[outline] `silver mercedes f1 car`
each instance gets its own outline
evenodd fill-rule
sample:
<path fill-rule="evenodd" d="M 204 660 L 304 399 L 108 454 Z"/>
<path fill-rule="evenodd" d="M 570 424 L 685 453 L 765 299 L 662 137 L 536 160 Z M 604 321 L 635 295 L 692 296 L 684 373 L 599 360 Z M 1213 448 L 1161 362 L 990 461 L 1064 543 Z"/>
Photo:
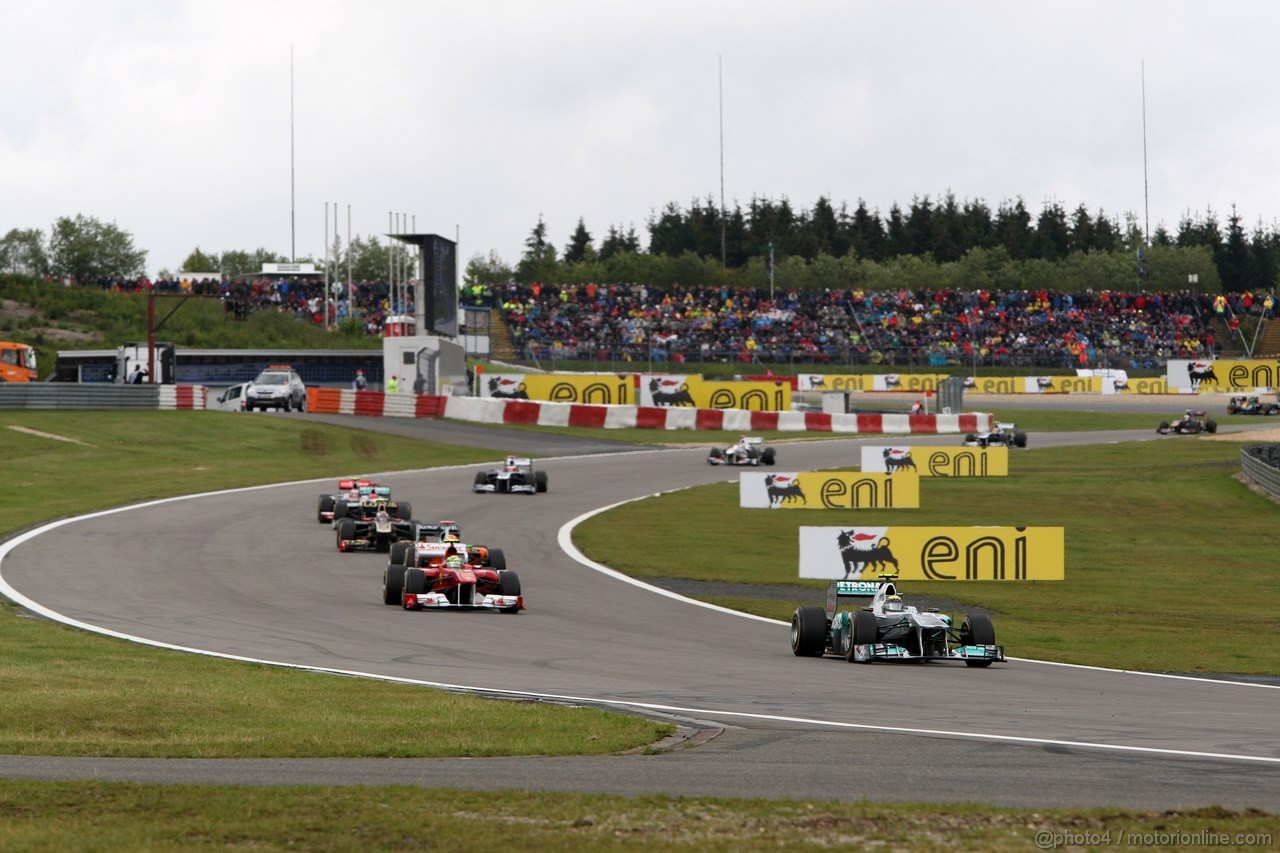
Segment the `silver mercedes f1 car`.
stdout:
<path fill-rule="evenodd" d="M 986 667 L 1005 660 L 1004 647 L 996 644 L 994 626 L 986 614 L 968 614 L 957 628 L 950 616 L 931 610 L 923 611 L 903 603 L 891 576 L 882 576 L 880 581 L 835 580 L 829 585 L 826 607 L 804 606 L 796 609 L 791 626 L 791 647 L 796 656 L 838 655 L 850 662 L 897 661 L 962 661 L 969 667 Z"/>

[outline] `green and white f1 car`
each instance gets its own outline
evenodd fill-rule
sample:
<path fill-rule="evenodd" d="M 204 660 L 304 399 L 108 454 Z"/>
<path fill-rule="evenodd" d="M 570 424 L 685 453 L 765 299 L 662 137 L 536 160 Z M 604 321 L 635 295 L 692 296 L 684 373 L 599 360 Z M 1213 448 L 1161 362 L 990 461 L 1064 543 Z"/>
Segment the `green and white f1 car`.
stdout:
<path fill-rule="evenodd" d="M 924 611 L 904 604 L 893 581 L 886 575 L 879 581 L 835 580 L 829 585 L 826 607 L 804 606 L 796 610 L 791 625 L 791 647 L 796 656 L 838 655 L 850 662 L 899 661 L 962 661 L 972 667 L 986 667 L 1005 660 L 1004 647 L 996 644 L 994 626 L 986 614 L 968 614 L 957 628 L 952 618 L 931 609 Z"/>

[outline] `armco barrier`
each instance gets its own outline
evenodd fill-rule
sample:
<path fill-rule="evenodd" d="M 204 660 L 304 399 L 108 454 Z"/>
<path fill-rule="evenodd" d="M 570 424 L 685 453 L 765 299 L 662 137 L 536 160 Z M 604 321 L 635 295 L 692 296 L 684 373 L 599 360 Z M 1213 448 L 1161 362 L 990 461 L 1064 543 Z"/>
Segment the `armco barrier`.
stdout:
<path fill-rule="evenodd" d="M 161 409 L 205 409 L 207 405 L 207 388 L 203 386 L 85 384 L 75 383 L 24 383 L 20 384 L 0 384 L 0 409 L 82 410 Z"/>
<path fill-rule="evenodd" d="M 1270 444 L 1266 445 L 1252 445 L 1240 449 L 1242 473 L 1245 477 L 1256 484 L 1274 498 L 1280 501 L 1280 444 Z"/>
<path fill-rule="evenodd" d="M 786 432 L 826 432 L 850 434 L 919 434 L 980 432 L 992 428 L 993 415 L 980 413 L 953 415 L 866 414 L 828 414 L 809 412 L 766 412 L 731 409 L 700 409 L 688 407 L 651 407 L 590 405 L 481 397 L 416 396 L 317 388 L 309 396 L 309 412 L 398 417 L 441 417 L 481 423 L 579 427 L 613 429 L 628 428 L 672 430 L 719 430 L 735 432 L 781 431 Z"/>

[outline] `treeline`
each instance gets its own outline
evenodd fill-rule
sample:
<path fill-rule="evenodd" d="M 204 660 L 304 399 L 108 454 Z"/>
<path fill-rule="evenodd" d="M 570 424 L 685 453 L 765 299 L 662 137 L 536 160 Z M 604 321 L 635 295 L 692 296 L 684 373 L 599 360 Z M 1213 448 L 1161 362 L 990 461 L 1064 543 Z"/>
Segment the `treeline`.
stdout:
<path fill-rule="evenodd" d="M 1034 216 L 1020 199 L 992 208 L 980 200 L 959 202 L 950 192 L 936 202 L 929 197 L 915 198 L 906 210 L 895 204 L 884 217 L 861 202 L 852 210 L 822 197 L 810 208 L 794 209 L 788 200 L 753 199 L 745 210 L 737 204 L 723 216 L 713 199 L 693 201 L 686 210 L 672 202 L 648 221 L 648 249 L 642 252 L 635 231 L 612 226 L 598 246 L 581 219 L 561 254 L 547 240 L 545 223 L 540 219 L 526 242 L 524 255 L 514 269 L 507 269 L 495 255 L 473 258 L 469 273 L 492 280 L 505 274 L 521 281 L 611 281 L 640 267 L 651 277 L 624 279 L 695 284 L 767 284 L 769 257 L 773 258 L 775 283 L 785 287 L 862 286 L 870 280 L 900 280 L 904 271 L 918 277 L 909 287 L 944 281 L 943 286 L 1035 286 L 1127 289 L 1273 291 L 1280 273 L 1280 231 L 1259 225 L 1247 233 L 1234 208 L 1224 228 L 1212 210 L 1197 216 L 1185 215 L 1172 234 L 1161 224 L 1147 240 L 1133 215 L 1120 219 L 1081 205 L 1071 211 L 1051 200 Z M 843 284 L 831 284 L 833 273 L 843 277 Z"/>

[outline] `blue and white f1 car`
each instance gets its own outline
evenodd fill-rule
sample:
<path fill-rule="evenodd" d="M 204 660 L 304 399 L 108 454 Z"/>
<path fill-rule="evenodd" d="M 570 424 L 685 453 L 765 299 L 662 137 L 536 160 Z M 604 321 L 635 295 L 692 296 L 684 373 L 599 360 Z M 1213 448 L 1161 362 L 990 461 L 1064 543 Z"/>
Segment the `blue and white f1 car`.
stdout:
<path fill-rule="evenodd" d="M 986 614 L 968 614 L 957 628 L 951 617 L 932 610 L 922 611 L 903 603 L 894 583 L 887 575 L 879 581 L 833 580 L 828 590 L 826 607 L 804 606 L 796 610 L 791 625 L 791 647 L 796 656 L 838 655 L 850 662 L 899 661 L 963 661 L 970 667 L 988 667 L 992 662 L 1005 662 L 1004 647 L 996 644 L 994 626 Z"/>
<path fill-rule="evenodd" d="M 546 472 L 534 470 L 532 459 L 513 456 L 507 456 L 502 468 L 476 473 L 472 491 L 484 493 L 522 493 L 526 494 L 545 493 L 548 489 L 548 481 Z"/>

